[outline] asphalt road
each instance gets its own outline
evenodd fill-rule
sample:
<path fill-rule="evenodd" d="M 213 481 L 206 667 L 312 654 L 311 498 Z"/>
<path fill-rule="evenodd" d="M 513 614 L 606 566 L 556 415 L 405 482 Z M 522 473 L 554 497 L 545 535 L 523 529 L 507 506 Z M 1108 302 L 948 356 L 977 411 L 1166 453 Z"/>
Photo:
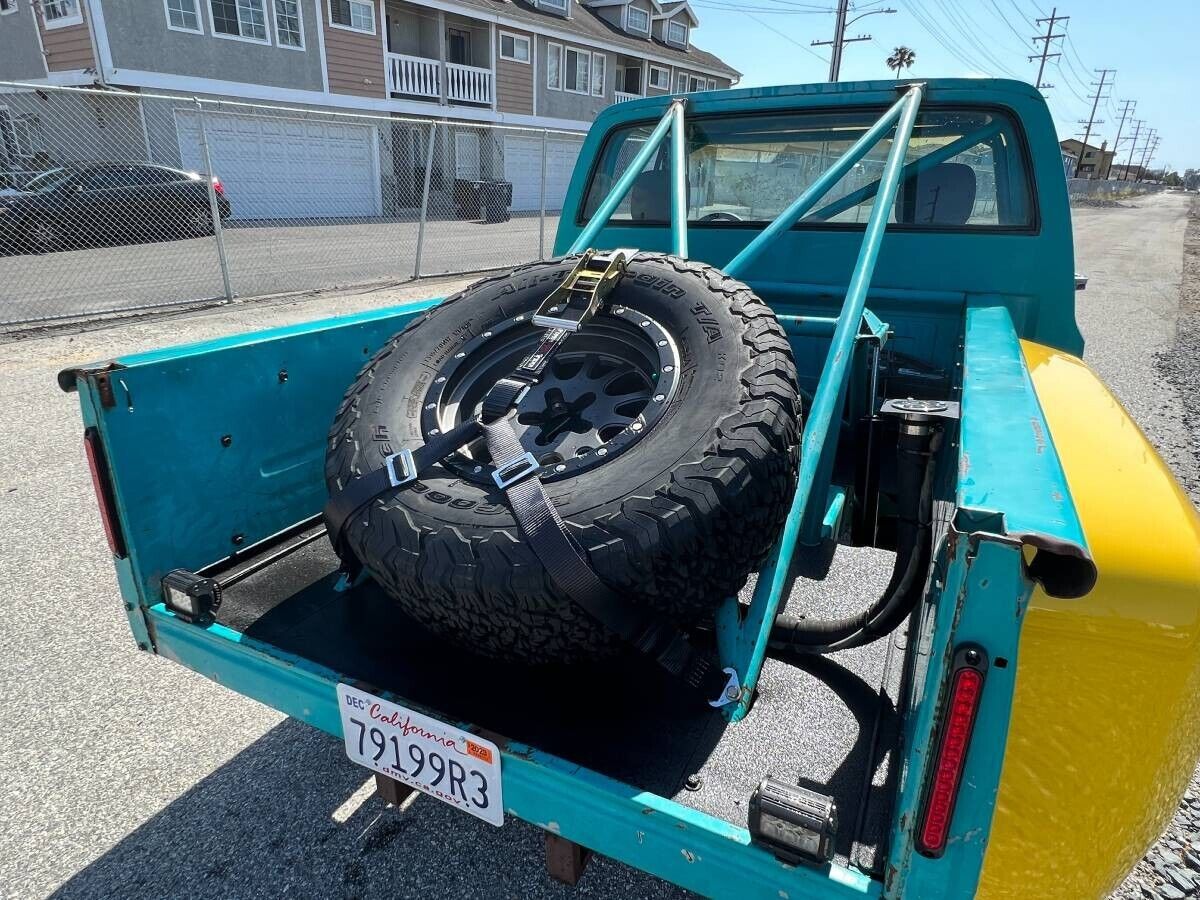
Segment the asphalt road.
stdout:
<path fill-rule="evenodd" d="M 515 820 L 498 831 L 423 797 L 401 812 L 371 796 L 365 771 L 347 762 L 339 742 L 165 661 L 135 651 L 125 626 L 84 463 L 76 401 L 58 391 L 53 375 L 64 366 L 126 352 L 340 313 L 451 290 L 456 282 L 233 307 L 130 323 L 91 332 L 53 333 L 0 345 L 0 400 L 6 416 L 0 444 L 0 592 L 0 889 L 2 897 L 129 897 L 376 896 L 664 897 L 677 894 L 672 887 L 606 859 L 595 860 L 575 893 L 550 881 L 541 866 L 542 834 Z M 1139 201 L 1136 208 L 1077 210 L 1078 268 L 1093 279 L 1080 300 L 1079 318 L 1089 343 L 1088 358 L 1114 388 L 1173 467 L 1195 489 L 1200 483 L 1185 424 L 1187 383 L 1170 383 L 1159 368 L 1162 359 L 1197 348 L 1178 346 L 1177 322 L 1186 197 L 1170 194 Z M 1142 871 L 1125 893 L 1134 896 L 1153 877 Z"/>
<path fill-rule="evenodd" d="M 77 316 L 220 297 L 224 292 L 215 239 L 205 238 L 71 250 L 50 254 L 0 255 L 0 324 Z M 419 225 L 412 222 L 332 223 L 288 226 L 241 225 L 225 229 L 224 238 L 232 291 L 242 297 L 315 289 L 328 289 L 374 282 L 405 282 L 414 276 Z M 421 275 L 487 270 L 538 257 L 540 223 L 536 214 L 498 223 L 432 221 L 427 224 L 422 246 Z M 559 218 L 549 214 L 544 225 L 545 251 L 549 254 Z"/>

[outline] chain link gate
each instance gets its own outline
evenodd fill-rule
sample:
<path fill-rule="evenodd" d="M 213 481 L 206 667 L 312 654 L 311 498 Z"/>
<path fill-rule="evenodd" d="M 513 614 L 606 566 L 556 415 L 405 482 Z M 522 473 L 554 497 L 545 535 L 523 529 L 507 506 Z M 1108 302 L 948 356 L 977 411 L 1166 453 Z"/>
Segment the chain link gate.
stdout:
<path fill-rule="evenodd" d="M 202 301 L 397 281 L 507 267 L 548 255 L 583 133 L 269 105 L 219 99 L 0 82 L 0 325 L 71 319 Z"/>

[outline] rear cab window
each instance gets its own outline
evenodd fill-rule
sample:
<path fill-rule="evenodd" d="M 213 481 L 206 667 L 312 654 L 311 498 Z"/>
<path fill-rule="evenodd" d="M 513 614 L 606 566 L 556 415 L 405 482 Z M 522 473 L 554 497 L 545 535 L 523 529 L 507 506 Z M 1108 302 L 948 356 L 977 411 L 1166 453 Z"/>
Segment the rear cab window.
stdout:
<path fill-rule="evenodd" d="M 762 225 L 772 220 L 812 184 L 873 125 L 884 110 L 863 109 L 850 111 L 816 111 L 688 118 L 688 222 L 726 227 L 737 221 Z M 927 109 L 919 115 L 905 156 L 906 171 L 889 221 L 906 228 L 1031 230 L 1036 224 L 1028 160 L 1017 124 L 1005 113 L 992 109 Z M 867 221 L 892 140 L 889 134 L 836 183 L 796 227 L 861 225 Z M 613 216 L 614 223 L 660 225 L 670 222 L 669 141 L 652 157 Z M 655 125 L 654 121 L 615 130 L 606 140 L 585 195 L 584 220 L 588 219 L 643 145 Z"/>

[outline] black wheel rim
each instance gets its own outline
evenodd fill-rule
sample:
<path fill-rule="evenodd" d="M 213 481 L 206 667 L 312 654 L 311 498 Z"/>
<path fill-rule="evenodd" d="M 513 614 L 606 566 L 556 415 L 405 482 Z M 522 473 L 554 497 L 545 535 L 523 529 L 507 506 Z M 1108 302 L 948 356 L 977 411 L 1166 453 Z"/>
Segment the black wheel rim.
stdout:
<path fill-rule="evenodd" d="M 538 384 L 530 388 L 517 407 L 512 423 L 522 445 L 544 466 L 538 475 L 545 480 L 571 476 L 611 461 L 648 434 L 667 411 L 678 377 L 679 363 L 677 345 L 659 323 L 625 306 L 599 315 L 563 343 Z M 422 424 L 426 440 L 478 414 L 483 396 L 498 379 L 513 372 L 522 359 L 533 350 L 543 332 L 521 315 L 499 324 L 463 345 L 434 378 L 423 402 Z M 445 463 L 464 478 L 490 483 L 493 468 L 482 439 L 448 458 Z"/>

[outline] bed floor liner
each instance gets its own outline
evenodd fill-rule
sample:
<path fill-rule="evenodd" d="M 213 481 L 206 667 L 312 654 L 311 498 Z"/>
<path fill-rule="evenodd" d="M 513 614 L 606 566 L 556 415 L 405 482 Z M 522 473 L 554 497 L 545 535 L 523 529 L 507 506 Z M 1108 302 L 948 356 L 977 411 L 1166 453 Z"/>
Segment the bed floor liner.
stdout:
<path fill-rule="evenodd" d="M 656 668 L 637 656 L 590 666 L 529 668 L 474 657 L 429 635 L 369 580 L 348 593 L 335 591 L 337 560 L 323 538 L 228 588 L 217 620 L 237 631 L 338 672 L 365 688 L 389 690 L 450 720 L 465 721 L 735 824 L 745 825 L 749 795 L 766 774 L 833 796 L 839 810 L 838 859 L 875 873 L 886 853 L 899 723 L 896 711 L 903 652 L 903 635 L 796 666 L 768 659 L 749 716 L 730 726 L 719 713 L 705 709 Z M 892 555 L 877 550 L 840 547 L 830 563 L 830 552 L 798 550 L 788 611 L 825 616 L 849 615 L 880 594 L 888 579 Z M 685 787 L 689 775 L 699 776 L 699 786 Z M 740 598 L 749 602 L 750 584 Z"/>

